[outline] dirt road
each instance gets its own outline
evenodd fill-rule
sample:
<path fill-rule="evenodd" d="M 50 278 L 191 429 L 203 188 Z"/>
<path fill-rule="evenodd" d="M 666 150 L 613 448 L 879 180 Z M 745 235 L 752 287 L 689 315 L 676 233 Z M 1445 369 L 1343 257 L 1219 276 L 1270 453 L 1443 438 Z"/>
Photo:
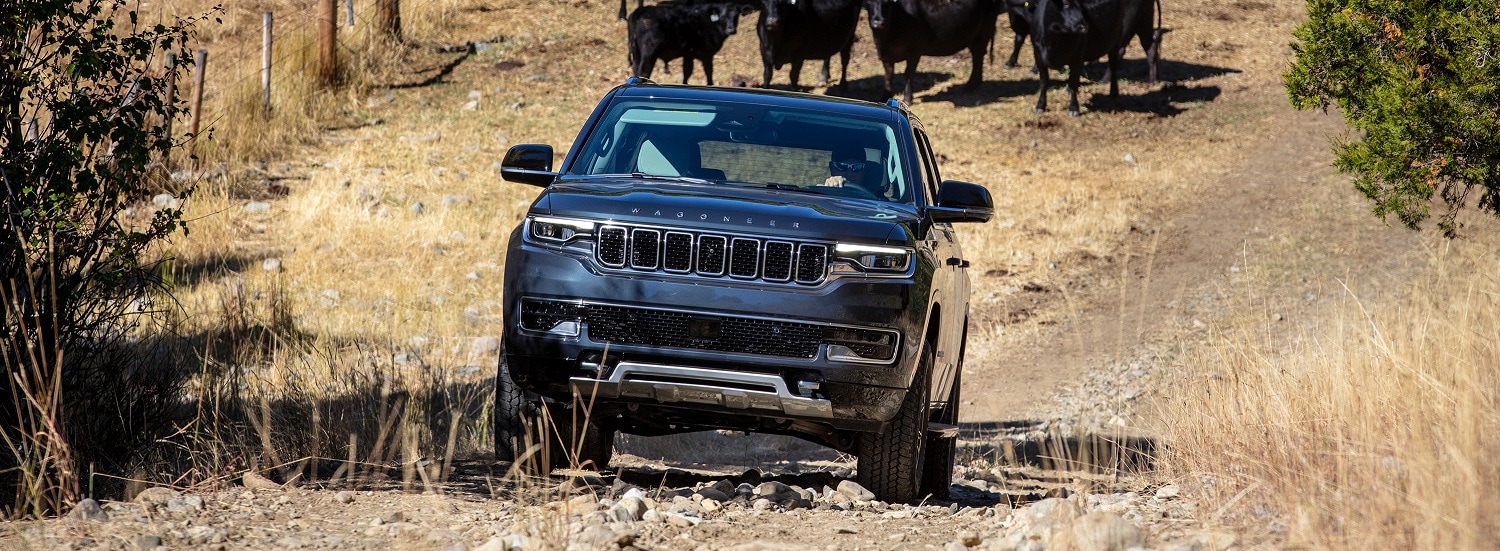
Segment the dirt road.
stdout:
<path fill-rule="evenodd" d="M 856 489 L 841 485 L 855 465 L 850 457 L 787 439 L 712 434 L 680 439 L 622 438 L 614 462 L 617 474 L 588 474 L 517 485 L 481 454 L 460 463 L 451 485 L 370 482 L 334 487 L 237 487 L 186 496 L 162 490 L 130 503 L 110 503 L 91 517 L 0 525 L 0 548 L 134 549 L 155 547 L 241 549 L 504 549 L 508 548 L 783 549 L 1065 548 L 1104 533 L 1160 549 L 1226 549 L 1236 537 L 1203 529 L 1195 505 L 1168 482 L 1134 472 L 1145 463 L 1120 464 L 1119 450 L 1085 451 L 1091 435 L 1129 436 L 1139 449 L 1154 446 L 1154 399 L 1172 392 L 1166 370 L 1182 366 L 1231 328 L 1255 328 L 1271 340 L 1317 324 L 1318 305 L 1350 296 L 1376 300 L 1424 262 L 1422 238 L 1374 220 L 1346 180 L 1330 169 L 1329 139 L 1344 132 L 1338 116 L 1292 112 L 1277 83 L 1286 35 L 1261 36 L 1239 28 L 1269 6 L 1240 2 L 1184 2 L 1172 15 L 1178 64 L 1168 66 L 1166 84 L 1127 83 L 1125 109 L 1088 111 L 1082 125 L 1023 114 L 1033 79 L 1024 69 L 994 72 L 978 96 L 951 93 L 959 78 L 926 83 L 917 100 L 947 109 L 931 118 L 967 140 L 960 122 L 1004 109 L 1011 134 L 984 138 L 1035 157 L 1037 137 L 1064 144 L 1035 164 L 1053 166 L 1136 133 L 1173 133 L 1173 125 L 1219 125 L 1230 130 L 1222 158 L 1201 159 L 1202 173 L 1171 173 L 1173 196 L 1150 202 L 1109 256 L 1082 256 L 1057 271 L 1055 286 L 1021 282 L 1027 303 L 976 301 L 976 317 L 1011 324 L 977 338 L 965 367 L 962 447 L 953 500 L 912 506 L 869 502 Z M 453 71 L 454 86 L 408 91 L 423 107 L 385 124 L 427 135 L 433 95 L 457 106 L 468 89 L 496 89 L 494 75 L 518 67 L 507 62 Z M 584 57 L 566 37 L 545 42 L 535 38 L 539 58 L 566 64 L 555 72 L 505 82 L 535 98 L 561 93 L 545 87 Z M 554 107 L 527 107 L 524 96 L 510 110 L 546 118 Z M 1283 32 L 1295 17 L 1278 4 L 1271 22 Z M 931 74 L 968 64 L 951 58 L 925 64 Z M 754 65 L 746 49 L 723 73 Z M 1053 468 L 1058 454 L 1080 461 L 1066 470 Z M 1153 152 L 1162 158 L 1200 150 L 1185 148 Z M 865 69 L 878 66 L 865 51 L 855 61 Z M 854 87 L 867 91 L 876 78 L 865 76 Z M 611 46 L 588 36 L 588 51 Z M 1006 278 L 998 267 L 975 278 Z M 996 310 L 1025 307 L 1025 316 Z M 599 75 L 593 87 L 615 82 Z M 967 159 L 951 158 L 961 172 Z"/>

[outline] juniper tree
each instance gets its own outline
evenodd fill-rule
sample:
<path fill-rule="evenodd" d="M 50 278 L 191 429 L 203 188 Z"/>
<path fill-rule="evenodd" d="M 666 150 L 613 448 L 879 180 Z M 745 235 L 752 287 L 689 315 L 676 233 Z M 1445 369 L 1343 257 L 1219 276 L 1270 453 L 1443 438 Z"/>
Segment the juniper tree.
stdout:
<path fill-rule="evenodd" d="M 1437 227 L 1452 238 L 1460 227 L 1455 218 L 1462 209 L 1471 207 L 1500 216 L 1500 4 L 1493 0 L 1308 0 L 1308 20 L 1294 31 L 1294 63 L 1283 79 L 1293 105 L 1299 109 L 1337 107 L 1357 134 L 1353 140 L 1335 145 L 1337 169 L 1354 176 L 1356 188 L 1374 202 L 1373 212 L 1382 218 L 1393 216 L 1406 226 L 1417 230 L 1428 217 L 1435 193 L 1444 204 Z"/>

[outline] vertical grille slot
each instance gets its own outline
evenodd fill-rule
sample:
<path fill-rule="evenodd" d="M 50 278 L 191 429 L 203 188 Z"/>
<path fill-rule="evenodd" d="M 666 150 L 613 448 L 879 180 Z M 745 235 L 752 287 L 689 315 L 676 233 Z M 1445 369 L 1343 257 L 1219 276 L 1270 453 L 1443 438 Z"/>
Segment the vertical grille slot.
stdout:
<path fill-rule="evenodd" d="M 686 273 L 692 271 L 693 251 L 693 236 L 687 233 L 679 232 L 666 232 L 663 262 L 663 267 L 667 272 Z"/>
<path fill-rule="evenodd" d="M 651 270 L 658 269 L 661 246 L 660 240 L 661 232 L 649 229 L 635 229 L 631 234 L 630 246 L 631 254 L 631 266 L 638 269 Z"/>
<path fill-rule="evenodd" d="M 626 262 L 626 229 L 621 227 L 604 227 L 599 232 L 597 248 L 597 256 L 600 263 L 608 267 L 617 268 L 624 267 Z"/>
<path fill-rule="evenodd" d="M 731 276 L 743 278 L 754 278 L 757 274 L 759 262 L 759 240 L 744 238 L 734 238 L 731 243 L 729 272 Z"/>
<path fill-rule="evenodd" d="M 826 281 L 830 254 L 829 245 L 821 243 L 803 243 L 787 240 L 769 240 L 756 237 L 698 233 L 675 228 L 607 225 L 597 231 L 594 256 L 601 267 L 613 269 L 629 269 L 678 275 L 694 275 L 708 277 L 730 276 L 742 280 L 757 280 L 769 283 L 792 283 L 814 285 Z"/>
<path fill-rule="evenodd" d="M 725 237 L 708 235 L 699 236 L 699 241 L 697 265 L 697 272 L 702 275 L 717 276 L 724 275 L 726 268 L 727 241 Z"/>
<path fill-rule="evenodd" d="M 784 282 L 792 279 L 794 246 L 790 243 L 773 241 L 765 243 L 765 250 L 764 265 L 762 273 L 764 279 L 771 281 Z"/>
<path fill-rule="evenodd" d="M 817 283 L 825 277 L 828 261 L 828 249 L 825 245 L 804 244 L 799 247 L 797 258 L 797 266 L 796 281 L 800 283 Z"/>

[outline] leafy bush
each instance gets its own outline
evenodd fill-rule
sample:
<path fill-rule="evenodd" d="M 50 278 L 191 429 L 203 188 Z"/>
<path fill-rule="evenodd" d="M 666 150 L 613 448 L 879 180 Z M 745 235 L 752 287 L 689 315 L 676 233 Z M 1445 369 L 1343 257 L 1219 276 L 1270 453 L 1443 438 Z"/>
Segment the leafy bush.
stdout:
<path fill-rule="evenodd" d="M 0 386 L 1 483 L 14 484 L 17 492 L 0 500 L 12 515 L 56 512 L 80 494 L 81 469 L 118 460 L 118 451 L 152 435 L 141 430 L 141 419 L 164 414 L 175 396 L 170 387 L 177 381 L 125 346 L 139 324 L 162 309 L 151 301 L 161 282 L 150 248 L 183 228 L 181 205 L 193 189 L 169 189 L 162 160 L 181 139 L 160 131 L 182 103 L 166 100 L 166 84 L 192 65 L 186 47 L 202 17 L 176 20 L 172 25 L 143 26 L 127 0 L 8 0 L 0 15 L 5 31 L 0 36 L 0 212 L 0 360 L 7 382 Z M 186 61 L 165 72 L 161 69 L 167 51 Z M 152 195 L 169 191 L 176 195 L 153 206 Z"/>
<path fill-rule="evenodd" d="M 1283 77 L 1293 105 L 1300 109 L 1338 107 L 1361 136 L 1357 141 L 1336 145 L 1338 170 L 1356 175 L 1356 187 L 1375 203 L 1374 213 L 1382 217 L 1393 215 L 1408 227 L 1416 230 L 1427 217 L 1434 192 L 1439 194 L 1446 207 L 1438 226 L 1450 238 L 1457 230 L 1456 215 L 1467 205 L 1500 216 L 1500 9 L 1493 0 L 1456 0 L 1417 2 L 1398 0 L 1308 0 L 1308 20 L 1294 32 L 1295 63 Z"/>

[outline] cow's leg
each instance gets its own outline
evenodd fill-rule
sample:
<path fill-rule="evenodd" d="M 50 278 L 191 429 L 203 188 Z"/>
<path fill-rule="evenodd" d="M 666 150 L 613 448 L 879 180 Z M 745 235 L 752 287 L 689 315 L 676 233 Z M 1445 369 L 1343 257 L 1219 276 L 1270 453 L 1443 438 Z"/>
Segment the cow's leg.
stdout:
<path fill-rule="evenodd" d="M 1036 66 L 1038 71 L 1039 81 L 1039 89 L 1038 98 L 1034 110 L 1035 113 L 1042 113 L 1046 111 L 1047 103 L 1047 96 L 1049 84 L 1049 70 L 1047 66 L 1039 63 Z"/>
<path fill-rule="evenodd" d="M 1015 68 L 1018 64 L 1018 57 L 1027 35 L 1016 33 L 1013 44 L 1013 50 L 1004 66 L 1010 68 Z"/>
<path fill-rule="evenodd" d="M 1160 29 L 1153 29 L 1151 33 L 1151 40 L 1150 45 L 1147 49 L 1148 73 L 1148 83 L 1154 85 L 1158 77 L 1158 66 L 1160 55 L 1160 47 L 1164 32 Z"/>
<path fill-rule="evenodd" d="M 710 56 L 701 60 L 703 67 L 707 86 L 713 86 L 713 58 L 710 54 Z"/>
<path fill-rule="evenodd" d="M 789 73 L 790 82 L 793 88 L 797 87 L 799 81 L 800 73 L 802 66 L 802 60 L 795 60 L 790 62 L 790 75 Z"/>
<path fill-rule="evenodd" d="M 1069 98 L 1068 115 L 1072 117 L 1076 117 L 1080 115 L 1080 110 L 1078 98 L 1078 92 L 1080 79 L 1080 75 L 1082 71 L 1083 64 L 1082 62 L 1069 66 L 1069 72 L 1067 84 Z"/>
<path fill-rule="evenodd" d="M 825 87 L 829 84 L 830 77 L 831 55 L 829 58 L 825 58 L 822 64 L 822 67 L 819 75 L 818 86 Z"/>
<path fill-rule="evenodd" d="M 841 63 L 841 73 L 839 82 L 841 86 L 847 86 L 847 67 L 850 55 L 850 49 L 848 47 L 839 53 Z"/>
<path fill-rule="evenodd" d="M 693 69 L 693 58 L 686 56 L 682 57 L 682 70 L 683 84 L 688 84 L 689 79 Z"/>
<path fill-rule="evenodd" d="M 894 71 L 894 62 L 883 62 L 884 74 L 884 87 L 886 98 L 894 97 L 893 87 Z"/>
<path fill-rule="evenodd" d="M 969 78 L 964 87 L 965 90 L 972 91 L 977 89 L 982 85 L 983 79 L 984 55 L 985 44 L 978 44 L 970 48 L 971 58 L 971 73 Z"/>
<path fill-rule="evenodd" d="M 905 78 L 903 101 L 910 105 L 912 102 L 913 94 L 912 89 L 917 67 L 920 57 L 916 56 L 908 60 L 906 66 L 904 74 Z"/>
<path fill-rule="evenodd" d="M 647 79 L 650 79 L 657 61 L 656 56 L 648 53 L 641 55 L 638 59 L 638 65 L 636 69 L 637 76 Z"/>
<path fill-rule="evenodd" d="M 774 69 L 772 52 L 769 49 L 769 47 L 763 47 L 761 51 L 763 66 L 763 73 L 762 88 L 769 88 L 772 80 Z"/>
<path fill-rule="evenodd" d="M 1110 55 L 1107 62 L 1110 75 L 1109 83 L 1111 100 L 1118 97 L 1117 70 L 1121 55 Z"/>

